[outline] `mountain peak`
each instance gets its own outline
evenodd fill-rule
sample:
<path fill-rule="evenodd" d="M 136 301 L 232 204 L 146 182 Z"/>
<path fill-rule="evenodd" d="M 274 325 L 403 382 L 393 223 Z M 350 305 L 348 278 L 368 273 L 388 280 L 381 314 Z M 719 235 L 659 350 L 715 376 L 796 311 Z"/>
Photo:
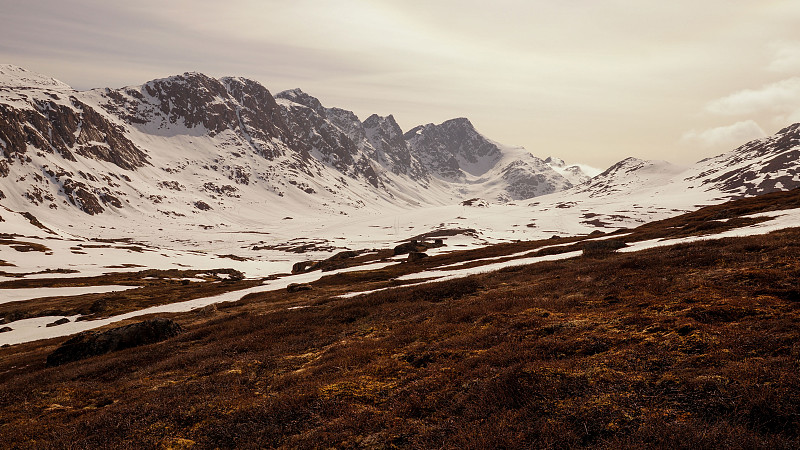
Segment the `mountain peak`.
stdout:
<path fill-rule="evenodd" d="M 473 176 L 483 175 L 501 159 L 502 152 L 495 143 L 491 142 L 474 129 L 470 121 L 465 118 L 456 118 L 445 121 L 439 125 L 430 124 L 413 128 L 404 135 L 413 151 L 420 156 L 421 161 L 427 166 L 447 179 L 461 179 L 467 173 Z"/>
<path fill-rule="evenodd" d="M 545 163 L 550 165 L 553 167 L 557 167 L 561 168 L 566 166 L 566 164 L 564 160 L 560 158 L 549 156 L 544 160 Z"/>
<path fill-rule="evenodd" d="M 154 79 L 145 84 L 166 83 L 183 82 L 188 83 L 193 81 L 204 80 L 202 81 L 210 80 L 214 79 L 200 72 L 193 71 L 189 71 L 181 74 L 177 74 L 161 78 Z"/>
<path fill-rule="evenodd" d="M 382 116 L 375 114 L 373 114 L 363 121 L 364 128 L 375 128 L 379 126 L 383 126 L 385 124 L 394 129 L 400 129 L 400 128 L 395 119 L 391 114 L 387 116 Z"/>
<path fill-rule="evenodd" d="M 793 124 L 788 126 L 782 129 L 775 134 L 779 135 L 796 134 L 800 134 L 800 123 L 795 123 Z"/>
<path fill-rule="evenodd" d="M 73 90 L 70 86 L 54 78 L 31 71 L 21 67 L 9 64 L 0 64 L 0 87 L 17 88 L 44 88 L 58 90 Z"/>
<path fill-rule="evenodd" d="M 645 160 L 633 157 L 628 157 L 611 166 L 599 175 L 597 177 L 604 177 L 616 173 L 629 173 L 646 170 L 646 171 L 654 173 L 670 173 L 679 171 L 683 169 L 666 161 L 660 160 Z"/>
<path fill-rule="evenodd" d="M 474 126 L 468 118 L 462 117 L 458 117 L 460 118 L 455 118 L 447 120 L 440 125 L 440 126 L 444 127 L 448 127 L 452 128 L 453 127 L 460 128 L 471 131 L 477 132 Z"/>
<path fill-rule="evenodd" d="M 323 116 L 327 114 L 325 108 L 318 99 L 306 93 L 298 88 L 294 88 L 296 89 L 286 90 L 279 93 L 274 97 L 292 101 L 312 109 Z"/>

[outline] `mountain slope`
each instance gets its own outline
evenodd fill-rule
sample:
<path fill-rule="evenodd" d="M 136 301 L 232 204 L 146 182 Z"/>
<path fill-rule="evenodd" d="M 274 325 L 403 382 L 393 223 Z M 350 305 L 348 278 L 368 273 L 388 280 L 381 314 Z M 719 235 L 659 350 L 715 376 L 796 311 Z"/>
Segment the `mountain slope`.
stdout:
<path fill-rule="evenodd" d="M 516 152 L 512 161 L 500 146 L 481 136 L 466 119 L 455 119 L 439 125 L 429 125 L 408 140 L 392 117 L 371 116 L 362 122 L 351 111 L 324 107 L 319 100 L 299 90 L 286 91 L 274 96 L 258 82 L 232 77 L 216 79 L 197 73 L 187 73 L 119 89 L 97 89 L 78 93 L 59 81 L 5 65 L 0 78 L 0 143 L 4 157 L 0 165 L 0 177 L 16 180 L 13 184 L 5 181 L 0 189 L 8 207 L 46 215 L 53 211 L 70 218 L 72 209 L 91 215 L 107 214 L 129 216 L 136 214 L 187 222 L 181 217 L 235 213 L 247 220 L 261 220 L 253 209 L 268 199 L 275 217 L 308 207 L 338 215 L 369 207 L 454 204 L 485 184 L 496 191 L 492 201 L 526 198 L 563 189 L 570 185 L 554 173 L 538 176 L 546 168 L 526 152 Z M 446 164 L 460 173 L 446 172 Z"/>
<path fill-rule="evenodd" d="M 757 195 L 800 187 L 800 124 L 794 124 L 779 131 L 776 135 L 749 142 L 726 154 L 700 161 L 686 177 L 686 181 L 694 183 L 707 190 L 714 189 L 732 197 Z"/>

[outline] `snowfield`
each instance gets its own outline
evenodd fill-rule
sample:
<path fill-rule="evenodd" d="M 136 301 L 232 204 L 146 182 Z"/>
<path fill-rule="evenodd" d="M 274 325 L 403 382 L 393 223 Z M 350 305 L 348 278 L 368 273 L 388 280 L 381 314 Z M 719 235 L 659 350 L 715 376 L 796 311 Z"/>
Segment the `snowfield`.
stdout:
<path fill-rule="evenodd" d="M 50 297 L 71 296 L 94 293 L 102 293 L 117 292 L 137 288 L 137 286 L 117 286 L 111 285 L 109 286 L 62 287 L 47 287 L 33 288 L 11 289 L 0 289 L 0 304 L 16 301 L 20 301 Z"/>
<path fill-rule="evenodd" d="M 319 280 L 322 276 L 353 271 L 364 271 L 381 269 L 398 263 L 397 258 L 393 258 L 389 261 L 368 264 L 327 272 L 316 271 L 288 276 L 268 281 L 258 286 L 214 296 L 152 307 L 99 320 L 75 321 L 79 316 L 66 317 L 70 322 L 57 326 L 46 327 L 63 316 L 38 317 L 11 322 L 6 325 L 13 329 L 0 334 L 0 344 L 14 344 L 69 335 L 97 328 L 120 321 L 151 314 L 184 312 L 222 302 L 237 301 L 247 294 L 280 290 L 293 283 L 309 283 Z M 398 281 L 420 281 L 419 283 L 405 284 L 404 287 L 451 280 L 510 267 L 574 258 L 582 255 L 581 250 L 542 256 L 527 256 L 537 251 L 567 246 L 571 244 L 561 244 L 540 247 L 526 251 L 495 257 L 478 259 L 452 264 L 397 277 Z M 743 217 L 766 218 L 770 220 L 754 225 L 737 228 L 719 233 L 675 239 L 653 240 L 636 242 L 618 251 L 625 252 L 634 252 L 656 247 L 682 244 L 707 240 L 764 234 L 783 229 L 796 227 L 800 222 L 800 208 L 748 215 Z M 0 289 L 0 296 L 3 302 L 36 298 L 53 295 L 76 295 L 93 292 L 107 292 L 132 288 L 127 286 L 99 286 L 79 288 Z M 340 295 L 342 299 L 394 288 L 356 291 Z M 448 246 L 435 249 L 439 252 L 472 247 L 468 244 L 454 245 L 447 239 Z M 590 241 L 624 237 L 627 233 L 585 240 Z M 477 264 L 473 267 L 463 268 L 458 266 Z M 506 261 L 494 262 L 499 259 L 507 259 Z"/>

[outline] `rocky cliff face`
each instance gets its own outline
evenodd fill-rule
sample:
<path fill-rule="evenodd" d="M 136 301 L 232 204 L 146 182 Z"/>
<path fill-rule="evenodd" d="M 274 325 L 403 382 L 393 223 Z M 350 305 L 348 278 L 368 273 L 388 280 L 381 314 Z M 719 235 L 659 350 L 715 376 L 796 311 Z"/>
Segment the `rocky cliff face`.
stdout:
<path fill-rule="evenodd" d="M 416 181 L 426 181 L 429 177 L 429 172 L 416 156 L 412 154 L 409 145 L 404 138 L 402 131 L 392 115 L 384 117 L 373 114 L 364 121 L 363 125 L 367 140 L 375 151 L 375 159 L 384 167 L 396 174 L 407 175 Z"/>
<path fill-rule="evenodd" d="M 30 108 L 16 108 L 12 106 L 0 104 L 0 137 L 3 143 L 3 156 L 7 159 L 23 159 L 29 148 L 46 153 L 56 153 L 63 159 L 75 161 L 75 154 L 112 163 L 125 170 L 132 170 L 147 163 L 147 155 L 125 136 L 121 127 L 109 122 L 102 114 L 71 95 L 66 102 L 58 103 L 52 100 L 32 99 L 29 104 Z"/>
<path fill-rule="evenodd" d="M 121 204 L 108 185 L 94 189 L 86 183 L 98 180 L 91 170 L 73 172 L 60 167 L 56 161 L 77 163 L 79 158 L 108 163 L 123 173 L 133 171 L 148 164 L 148 157 L 145 151 L 126 136 L 124 127 L 109 119 L 101 110 L 82 101 L 77 93 L 61 83 L 11 66 L 1 66 L 0 74 L 0 177 L 7 178 L 13 173 L 17 176 L 10 183 L 23 188 L 19 194 L 33 205 L 47 205 L 51 208 L 58 208 L 55 195 L 59 194 L 72 205 L 91 215 L 103 212 L 108 205 L 116 206 Z M 55 161 L 47 165 L 41 161 Z M 6 185 L 6 191 L 12 191 L 11 187 Z M 31 170 L 15 170 L 24 167 Z"/>
<path fill-rule="evenodd" d="M 404 137 L 412 151 L 420 160 L 425 167 L 442 177 L 454 181 L 464 179 L 466 174 L 477 176 L 483 175 L 496 165 L 503 156 L 500 148 L 477 132 L 469 120 L 465 118 L 459 118 L 446 121 L 439 125 L 430 124 L 416 127 L 406 133 Z"/>

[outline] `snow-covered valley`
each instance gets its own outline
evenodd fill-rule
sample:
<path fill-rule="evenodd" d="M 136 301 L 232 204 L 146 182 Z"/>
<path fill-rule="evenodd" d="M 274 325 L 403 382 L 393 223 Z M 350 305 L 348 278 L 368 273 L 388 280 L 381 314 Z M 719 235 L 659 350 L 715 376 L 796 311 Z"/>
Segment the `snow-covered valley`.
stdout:
<path fill-rule="evenodd" d="M 15 343 L 34 338 L 61 336 L 143 314 L 184 311 L 223 301 L 239 300 L 245 294 L 286 288 L 289 283 L 308 283 L 326 275 L 318 271 L 288 276 L 299 262 L 324 260 L 340 252 L 376 253 L 413 240 L 441 240 L 445 246 L 430 250 L 429 255 L 481 248 L 489 245 L 614 233 L 735 199 L 800 187 L 800 124 L 688 167 L 630 157 L 603 171 L 549 157 L 543 160 L 523 148 L 506 146 L 482 136 L 467 119 L 459 118 L 402 131 L 392 117 L 371 116 L 363 121 L 347 110 L 324 107 L 317 99 L 297 89 L 273 95 L 259 83 L 240 78 L 213 79 L 193 72 L 126 88 L 77 91 L 49 77 L 7 65 L 0 68 L 0 303 L 48 297 L 48 289 L 65 289 L 54 295 L 97 294 L 109 286 L 41 288 L 41 295 L 8 287 L 18 280 L 66 280 L 148 270 L 238 270 L 248 281 L 272 279 L 261 285 L 170 304 L 158 305 L 99 320 L 74 322 L 57 327 L 45 327 L 60 316 L 28 318 L 13 323 L 12 331 L 0 334 L 0 343 Z M 404 274 L 396 280 L 441 279 L 578 254 L 536 255 L 523 254 L 465 268 Z M 797 220 L 796 211 L 785 214 L 776 229 L 788 227 Z M 401 263 L 375 260 L 357 271 Z M 764 228 L 743 227 L 741 233 L 757 233 Z M 631 249 L 665 243 L 637 243 Z"/>

